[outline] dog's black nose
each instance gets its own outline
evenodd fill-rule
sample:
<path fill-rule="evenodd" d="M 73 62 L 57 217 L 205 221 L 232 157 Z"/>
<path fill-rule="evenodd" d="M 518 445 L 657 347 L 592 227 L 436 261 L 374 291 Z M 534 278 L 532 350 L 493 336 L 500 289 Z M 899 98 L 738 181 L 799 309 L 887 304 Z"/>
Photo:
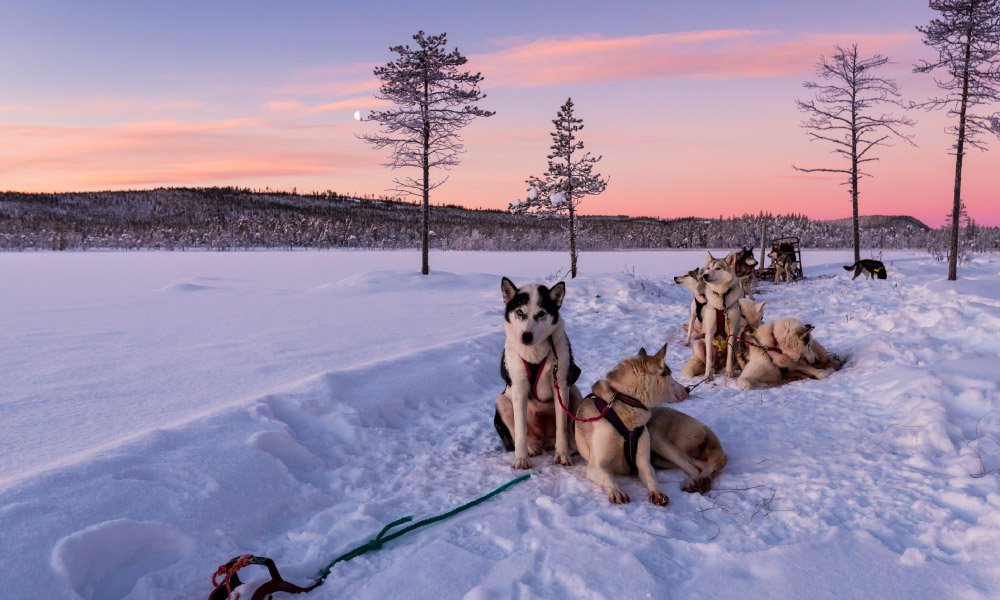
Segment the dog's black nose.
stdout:
<path fill-rule="evenodd" d="M 530 345 L 532 342 L 533 338 L 533 334 L 530 332 L 524 332 L 521 337 L 522 343 L 526 345 Z"/>

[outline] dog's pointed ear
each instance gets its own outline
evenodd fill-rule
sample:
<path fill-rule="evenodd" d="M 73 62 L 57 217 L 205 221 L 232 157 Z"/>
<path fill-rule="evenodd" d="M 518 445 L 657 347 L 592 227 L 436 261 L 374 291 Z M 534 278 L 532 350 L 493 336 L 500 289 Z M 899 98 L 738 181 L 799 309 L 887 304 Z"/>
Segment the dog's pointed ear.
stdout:
<path fill-rule="evenodd" d="M 564 281 L 559 281 L 550 291 L 550 297 L 556 305 L 557 307 L 561 307 L 561 305 L 565 296 L 566 286 Z"/>
<path fill-rule="evenodd" d="M 509 303 L 517 293 L 517 288 L 511 280 L 504 276 L 501 281 L 501 290 L 504 302 Z"/>
<path fill-rule="evenodd" d="M 707 262 L 711 262 L 711 261 L 715 260 L 711 252 L 712 251 L 707 251 Z"/>
<path fill-rule="evenodd" d="M 667 342 L 651 357 L 658 362 L 665 363 L 665 359 L 667 348 Z"/>
<path fill-rule="evenodd" d="M 646 349 L 643 347 L 641 347 L 638 352 L 638 356 L 643 359 L 647 358 L 648 356 Z"/>

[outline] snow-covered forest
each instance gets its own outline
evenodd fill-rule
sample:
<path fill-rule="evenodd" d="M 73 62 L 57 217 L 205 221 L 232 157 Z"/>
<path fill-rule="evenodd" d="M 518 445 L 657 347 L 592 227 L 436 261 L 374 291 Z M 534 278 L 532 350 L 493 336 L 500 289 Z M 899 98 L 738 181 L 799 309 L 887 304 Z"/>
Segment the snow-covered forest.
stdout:
<path fill-rule="evenodd" d="M 331 192 L 307 195 L 233 188 L 172 188 L 136 191 L 48 194 L 0 193 L 0 250 L 169 249 L 331 248 L 336 247 L 399 249 L 419 247 L 419 206 L 386 198 L 354 198 Z M 814 248 L 843 248 L 852 246 L 850 220 L 816 221 L 801 215 L 760 214 L 728 218 L 693 217 L 673 220 L 618 216 L 582 216 L 579 221 L 578 244 L 585 251 L 622 249 L 728 247 L 759 244 L 762 224 L 766 223 L 769 238 L 791 235 L 800 236 L 803 246 Z M 435 206 L 431 212 L 431 248 L 449 250 L 562 250 L 567 246 L 563 220 L 491 210 L 472 210 L 454 206 Z M 946 231 L 930 228 L 912 217 L 863 217 L 861 247 L 876 248 L 923 249 L 944 248 Z M 1000 249 L 1000 227 L 979 227 L 969 221 L 962 234 L 966 250 L 993 251 Z"/>

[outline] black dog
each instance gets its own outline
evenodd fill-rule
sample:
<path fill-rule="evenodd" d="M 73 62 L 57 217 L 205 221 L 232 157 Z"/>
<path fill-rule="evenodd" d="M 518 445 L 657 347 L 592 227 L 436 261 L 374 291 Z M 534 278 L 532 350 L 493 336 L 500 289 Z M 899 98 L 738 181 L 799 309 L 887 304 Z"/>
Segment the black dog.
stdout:
<path fill-rule="evenodd" d="M 854 270 L 854 275 L 851 280 L 856 279 L 859 275 L 864 274 L 867 279 L 877 278 L 878 279 L 887 279 L 887 272 L 885 266 L 881 261 L 872 259 L 862 259 L 852 265 L 842 267 L 847 271 Z"/>

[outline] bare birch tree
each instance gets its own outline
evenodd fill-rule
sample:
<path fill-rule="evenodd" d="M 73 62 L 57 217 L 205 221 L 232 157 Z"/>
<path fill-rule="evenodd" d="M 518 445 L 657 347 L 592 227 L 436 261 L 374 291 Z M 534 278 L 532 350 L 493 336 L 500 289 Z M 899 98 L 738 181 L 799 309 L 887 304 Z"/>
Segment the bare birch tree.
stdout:
<path fill-rule="evenodd" d="M 432 181 L 430 170 L 441 168 L 447 170 L 459 164 L 465 148 L 457 132 L 476 118 L 493 116 L 494 112 L 481 109 L 474 104 L 487 97 L 479 89 L 483 76 L 458 69 L 468 61 L 457 48 L 448 53 L 446 33 L 431 36 L 419 31 L 413 38 L 417 47 L 394 46 L 389 49 L 400 56 L 373 71 L 381 83 L 376 98 L 394 103 L 394 108 L 371 112 L 365 120 L 378 122 L 381 127 L 381 133 L 357 136 L 377 149 L 390 148 L 392 152 L 387 166 L 392 170 L 411 167 L 420 169 L 420 177 L 405 176 L 394 179 L 394 192 L 421 198 L 422 275 L 429 274 L 429 205 L 430 191 L 442 185 L 448 178 Z"/>
<path fill-rule="evenodd" d="M 796 101 L 797 108 L 808 116 L 801 124 L 812 140 L 824 141 L 833 145 L 833 152 L 842 161 L 843 167 L 804 168 L 792 165 L 795 170 L 808 173 L 819 172 L 845 174 L 847 178 L 843 185 L 849 185 L 852 202 L 854 261 L 860 260 L 859 193 L 859 179 L 870 174 L 861 169 L 864 164 L 879 160 L 873 153 L 880 146 L 890 146 L 892 139 L 900 139 L 912 144 L 912 137 L 904 130 L 914 124 L 908 117 L 873 111 L 889 105 L 902 106 L 900 91 L 895 81 L 879 74 L 878 70 L 889 63 L 889 59 L 880 54 L 865 58 L 859 56 L 857 44 L 845 48 L 838 45 L 831 59 L 822 56 L 817 65 L 816 75 L 823 82 L 807 81 L 803 86 L 815 94 L 813 99 Z"/>
<path fill-rule="evenodd" d="M 930 0 L 929 7 L 940 14 L 939 18 L 932 19 L 929 25 L 915 27 L 923 36 L 923 42 L 938 52 L 937 61 L 923 61 L 913 69 L 917 73 L 943 72 L 943 76 L 935 78 L 936 85 L 946 93 L 916 105 L 928 110 L 945 108 L 949 116 L 958 118 L 957 124 L 948 127 L 947 131 L 956 135 L 956 141 L 952 148 L 956 157 L 948 273 L 948 280 L 956 280 L 959 251 L 962 170 L 966 144 L 981 151 L 987 149 L 981 134 L 990 131 L 1000 136 L 1000 113 L 984 114 L 974 111 L 978 107 L 1000 102 L 1000 0 Z"/>
<path fill-rule="evenodd" d="M 533 213 L 549 215 L 567 215 L 570 256 L 570 271 L 572 279 L 577 276 L 577 263 L 578 253 L 576 236 L 577 232 L 576 209 L 586 196 L 602 194 L 606 187 L 608 180 L 592 170 L 602 156 L 593 156 L 588 152 L 584 152 L 584 143 L 575 134 L 584 128 L 583 120 L 574 116 L 572 99 L 568 98 L 553 121 L 556 130 L 550 134 L 553 141 L 548 158 L 548 168 L 543 179 L 531 175 L 526 182 L 528 186 L 528 198 L 511 203 L 510 210 L 515 213 Z"/>

